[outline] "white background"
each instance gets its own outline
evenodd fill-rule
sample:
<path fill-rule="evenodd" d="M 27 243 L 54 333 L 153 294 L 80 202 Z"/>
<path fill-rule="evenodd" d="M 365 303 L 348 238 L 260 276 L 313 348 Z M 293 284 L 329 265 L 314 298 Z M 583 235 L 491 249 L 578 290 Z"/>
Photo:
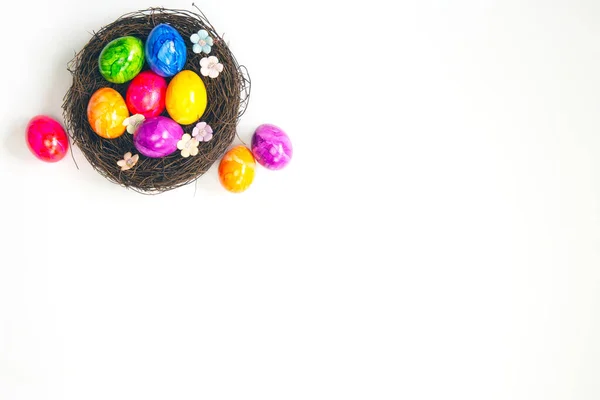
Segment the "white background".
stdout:
<path fill-rule="evenodd" d="M 79 171 L 69 156 L 57 164 L 44 164 L 29 154 L 24 141 L 25 124 L 37 113 L 61 117 L 62 98 L 72 82 L 65 65 L 98 29 L 124 13 L 154 5 L 191 9 L 187 0 L 150 4 L 145 0 L 15 2 L 3 8 L 0 103 L 0 400 L 261 399 L 512 399 L 600 399 L 600 3 L 595 0 L 512 0 L 336 1 L 218 0 L 198 3 L 252 75 L 251 103 L 239 126 L 240 137 L 248 142 L 255 126 L 268 121 L 286 128 L 294 144 L 294 159 L 287 169 L 275 172 L 258 169 L 253 186 L 240 196 L 226 192 L 218 182 L 216 165 L 194 185 L 159 196 L 142 196 L 105 181 L 75 149 Z"/>

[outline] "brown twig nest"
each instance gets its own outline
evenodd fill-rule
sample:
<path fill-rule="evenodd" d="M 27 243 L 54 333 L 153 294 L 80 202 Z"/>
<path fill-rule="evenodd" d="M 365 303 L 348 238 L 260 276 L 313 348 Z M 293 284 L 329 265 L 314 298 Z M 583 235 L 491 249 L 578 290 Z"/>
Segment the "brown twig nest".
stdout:
<path fill-rule="evenodd" d="M 246 69 L 239 65 L 225 42 L 200 10 L 196 12 L 158 8 L 151 8 L 124 15 L 112 23 L 99 30 L 69 64 L 68 68 L 73 77 L 73 84 L 63 100 L 64 119 L 73 143 L 77 145 L 94 168 L 109 180 L 142 193 L 161 193 L 195 181 L 223 156 L 236 134 L 236 127 L 239 119 L 245 110 L 250 95 L 250 81 Z M 110 41 L 123 36 L 136 36 L 144 42 L 152 29 L 163 22 L 177 29 L 187 43 L 187 60 L 184 68 L 200 74 L 200 61 L 205 55 L 193 53 L 189 37 L 203 28 L 213 37 L 214 43 L 210 55 L 216 56 L 224 67 L 223 72 L 215 79 L 202 78 L 207 89 L 208 105 L 201 119 L 213 127 L 214 135 L 212 141 L 201 143 L 198 156 L 183 158 L 178 152 L 163 158 L 148 158 L 142 155 L 133 169 L 122 172 L 117 163 L 126 152 L 135 152 L 132 135 L 126 133 L 115 139 L 104 139 L 94 132 L 87 119 L 87 105 L 93 93 L 104 86 L 117 90 L 125 99 L 128 84 L 114 84 L 105 80 L 99 71 L 98 59 L 102 50 Z M 192 133 L 193 125 L 181 125 L 186 133 Z M 143 70 L 149 69 L 146 63 Z M 168 116 L 166 110 L 163 115 Z"/>

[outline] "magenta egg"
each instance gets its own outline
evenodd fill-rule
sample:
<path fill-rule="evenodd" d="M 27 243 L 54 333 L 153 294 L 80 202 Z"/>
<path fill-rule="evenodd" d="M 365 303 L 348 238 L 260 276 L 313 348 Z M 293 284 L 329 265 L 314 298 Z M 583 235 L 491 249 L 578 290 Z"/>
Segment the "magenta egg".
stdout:
<path fill-rule="evenodd" d="M 42 115 L 38 115 L 31 119 L 26 130 L 26 137 L 28 146 L 32 153 L 40 160 L 48 162 L 56 162 L 64 158 L 68 150 L 69 144 L 67 135 L 61 124 L 52 118 Z"/>
<path fill-rule="evenodd" d="M 173 153 L 177 150 L 177 144 L 184 134 L 182 127 L 174 121 L 169 118 L 161 116 L 146 119 L 138 128 L 134 135 L 133 139 L 134 145 L 139 152 L 143 155 L 152 158 L 161 158 L 169 155 Z"/>
<path fill-rule="evenodd" d="M 252 138 L 251 146 L 252 152 L 257 162 L 268 169 L 277 170 L 284 168 L 290 161 L 293 154 L 293 150 L 291 142 L 286 133 L 280 128 L 271 124 L 263 124 L 257 128 Z"/>
<path fill-rule="evenodd" d="M 165 110 L 165 102 L 167 87 L 167 83 L 164 78 L 151 71 L 144 71 L 136 76 L 132 81 L 126 93 L 126 103 L 129 110 L 132 115 L 141 114 L 148 118 L 154 117 L 159 115 Z"/>

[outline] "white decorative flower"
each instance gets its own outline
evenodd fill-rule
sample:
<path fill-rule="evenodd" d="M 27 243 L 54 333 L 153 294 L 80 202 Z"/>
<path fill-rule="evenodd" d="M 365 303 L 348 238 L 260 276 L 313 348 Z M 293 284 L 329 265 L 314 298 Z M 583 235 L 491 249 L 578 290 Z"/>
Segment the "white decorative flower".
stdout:
<path fill-rule="evenodd" d="M 181 140 L 177 142 L 177 147 L 181 152 L 182 157 L 186 158 L 190 156 L 196 156 L 200 150 L 198 150 L 199 142 L 194 138 L 193 138 L 188 134 L 184 134 Z"/>
<path fill-rule="evenodd" d="M 127 127 L 127 132 L 131 134 L 134 134 L 137 130 L 138 128 L 145 119 L 144 115 L 140 114 L 136 114 L 127 118 L 123 121 L 123 125 Z"/>
<path fill-rule="evenodd" d="M 190 39 L 193 44 L 193 52 L 198 54 L 203 52 L 207 54 L 211 53 L 211 48 L 213 45 L 213 39 L 209 35 L 209 33 L 205 30 L 201 30 L 196 33 L 191 35 Z"/>
<path fill-rule="evenodd" d="M 217 57 L 213 56 L 208 56 L 210 57 L 205 57 L 201 59 L 200 63 L 201 69 L 200 73 L 204 76 L 207 76 L 211 78 L 215 78 L 218 77 L 219 73 L 223 71 L 223 65 L 219 61 Z"/>
<path fill-rule="evenodd" d="M 206 142 L 212 139 L 213 135 L 213 131 L 211 127 L 205 122 L 200 122 L 193 128 L 192 135 L 197 141 L 202 142 Z"/>
<path fill-rule="evenodd" d="M 139 159 L 139 155 L 136 155 L 138 154 L 132 156 L 132 152 L 128 152 L 124 154 L 124 158 L 123 159 L 118 161 L 117 165 L 121 167 L 121 171 L 125 171 L 130 169 L 137 163 Z"/>

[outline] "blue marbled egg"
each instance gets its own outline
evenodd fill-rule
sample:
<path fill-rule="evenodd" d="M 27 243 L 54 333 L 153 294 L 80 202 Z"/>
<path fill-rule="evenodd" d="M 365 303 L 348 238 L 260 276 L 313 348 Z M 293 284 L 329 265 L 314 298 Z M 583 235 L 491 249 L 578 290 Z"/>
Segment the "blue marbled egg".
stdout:
<path fill-rule="evenodd" d="M 172 77 L 183 69 L 187 58 L 187 51 L 185 43 L 182 37 L 177 30 L 167 24 L 159 24 L 150 33 L 146 41 L 145 48 L 146 59 L 151 69 L 157 74 L 163 77 Z"/>

